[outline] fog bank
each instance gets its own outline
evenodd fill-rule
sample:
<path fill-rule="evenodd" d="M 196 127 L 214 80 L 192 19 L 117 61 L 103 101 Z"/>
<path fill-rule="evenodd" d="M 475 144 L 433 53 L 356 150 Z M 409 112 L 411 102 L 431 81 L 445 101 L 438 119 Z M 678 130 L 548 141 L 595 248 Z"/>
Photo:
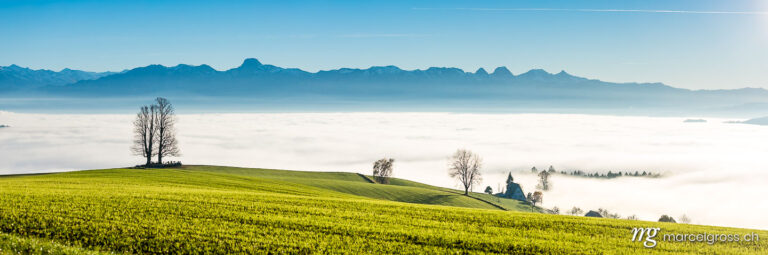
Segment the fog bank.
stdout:
<path fill-rule="evenodd" d="M 577 169 L 589 172 L 626 171 L 650 171 L 664 174 L 663 178 L 620 178 L 607 180 L 569 177 L 556 174 L 552 179 L 554 189 L 544 194 L 544 207 L 558 206 L 564 211 L 576 205 L 586 210 L 602 207 L 626 216 L 636 213 L 642 220 L 656 220 L 662 213 L 676 217 L 684 213 L 691 217 L 694 223 L 768 229 L 768 222 L 761 213 L 768 211 L 768 204 L 762 203 L 759 195 L 768 193 L 768 188 L 762 182 L 767 179 L 768 127 L 751 125 L 725 124 L 722 119 L 708 119 L 708 123 L 684 123 L 685 118 L 631 117 L 549 114 L 370 113 L 275 113 L 271 114 L 212 114 L 180 115 L 177 130 L 183 156 L 171 159 L 186 163 L 322 171 L 342 171 L 368 173 L 374 160 L 383 157 L 396 157 L 394 176 L 446 187 L 459 187 L 447 174 L 447 159 L 456 149 L 467 148 L 484 157 L 484 183 L 474 190 L 480 191 L 489 184 L 495 191 L 510 170 L 526 192 L 534 190 L 535 177 L 527 172 L 533 165 L 542 170 L 552 164 L 558 171 Z M 132 166 L 144 162 L 130 153 L 132 115 L 81 115 L 0 113 L 0 123 L 11 127 L 0 129 L 0 174 L 14 174 Z"/>

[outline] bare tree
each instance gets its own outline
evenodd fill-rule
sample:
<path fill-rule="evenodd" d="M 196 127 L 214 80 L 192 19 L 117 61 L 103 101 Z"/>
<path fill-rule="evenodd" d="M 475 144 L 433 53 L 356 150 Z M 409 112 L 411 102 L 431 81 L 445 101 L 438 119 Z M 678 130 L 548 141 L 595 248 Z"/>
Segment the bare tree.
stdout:
<path fill-rule="evenodd" d="M 373 169 L 373 175 L 375 179 L 378 183 L 385 184 L 389 184 L 389 177 L 391 177 L 393 169 L 393 163 L 395 160 L 391 158 L 383 158 L 374 162 Z"/>
<path fill-rule="evenodd" d="M 580 215 L 584 212 L 583 211 L 582 209 L 575 206 L 570 210 L 567 212 L 571 215 Z"/>
<path fill-rule="evenodd" d="M 174 109 L 170 101 L 159 96 L 155 101 L 155 105 L 152 105 L 156 108 L 157 114 L 155 122 L 157 141 L 157 150 L 158 164 L 163 164 L 162 157 L 179 156 L 180 154 L 176 138 L 175 127 L 175 114 Z"/>
<path fill-rule="evenodd" d="M 463 149 L 459 149 L 453 155 L 449 164 L 449 173 L 450 177 L 458 179 L 464 187 L 465 191 L 464 195 L 468 195 L 468 193 L 475 184 L 479 184 L 482 179 L 480 169 L 482 166 L 482 159 L 476 154 L 468 150 Z"/>
<path fill-rule="evenodd" d="M 134 142 L 131 149 L 134 155 L 142 156 L 146 158 L 146 166 L 151 165 L 151 158 L 155 155 L 157 155 L 157 151 L 155 148 L 155 134 L 156 130 L 155 126 L 157 115 L 157 108 L 153 105 L 151 106 L 142 106 L 133 123 L 134 125 Z"/>
<path fill-rule="evenodd" d="M 684 214 L 679 217 L 679 219 L 680 223 L 689 224 L 691 223 L 691 219 L 685 214 Z"/>
<path fill-rule="evenodd" d="M 549 190 L 551 188 L 551 184 L 549 180 L 550 174 L 548 171 L 542 171 L 537 175 L 541 178 L 539 178 L 539 182 L 537 186 L 537 188 L 542 190 L 545 191 Z"/>
<path fill-rule="evenodd" d="M 551 210 L 553 214 L 560 214 L 560 209 L 556 206 L 551 209 Z"/>
<path fill-rule="evenodd" d="M 598 211 L 599 214 L 606 218 L 610 218 L 617 219 L 621 218 L 621 215 L 617 213 L 612 213 L 608 210 L 603 208 L 599 208 Z"/>

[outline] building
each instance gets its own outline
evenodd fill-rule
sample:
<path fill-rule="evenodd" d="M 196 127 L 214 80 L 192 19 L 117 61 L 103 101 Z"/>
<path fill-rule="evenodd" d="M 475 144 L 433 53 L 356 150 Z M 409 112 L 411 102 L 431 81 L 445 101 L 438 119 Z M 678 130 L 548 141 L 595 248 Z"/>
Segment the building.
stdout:
<path fill-rule="evenodd" d="M 514 182 L 511 173 L 508 176 L 506 189 L 504 193 L 495 194 L 498 195 L 496 196 L 507 198 L 514 199 L 522 201 L 527 201 L 524 193 L 520 185 Z"/>

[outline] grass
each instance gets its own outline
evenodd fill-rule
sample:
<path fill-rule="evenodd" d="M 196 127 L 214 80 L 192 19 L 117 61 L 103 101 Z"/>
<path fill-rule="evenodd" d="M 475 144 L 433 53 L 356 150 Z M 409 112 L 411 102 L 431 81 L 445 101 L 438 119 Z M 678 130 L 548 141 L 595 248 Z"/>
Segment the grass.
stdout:
<path fill-rule="evenodd" d="M 363 197 L 410 203 L 429 204 L 488 209 L 497 209 L 497 207 L 482 200 L 465 196 L 460 191 L 393 178 L 392 185 L 374 185 L 357 173 L 335 172 L 288 171 L 284 170 L 237 168 L 233 167 L 199 166 L 185 168 L 194 171 L 222 173 L 284 181 L 290 182 Z M 520 200 L 502 199 L 509 204 L 520 204 Z"/>
<path fill-rule="evenodd" d="M 90 251 L 80 248 L 76 248 L 64 245 L 53 241 L 30 237 L 23 238 L 15 235 L 4 233 L 0 233 L 0 254 L 44 254 L 48 255 L 67 254 L 106 254 L 101 252 Z"/>
<path fill-rule="evenodd" d="M 355 174 L 302 172 L 201 166 L 182 169 L 143 170 L 133 169 L 111 169 L 28 176 L 0 177 L 0 246 L 4 252 L 21 253 L 40 248 L 51 250 L 53 254 L 86 254 L 91 252 L 224 254 L 229 253 L 387 253 L 505 253 L 598 254 L 659 253 L 768 254 L 765 241 L 754 243 L 688 243 L 660 242 L 656 248 L 646 249 L 639 243 L 631 241 L 630 229 L 634 227 L 661 227 L 663 233 L 707 233 L 744 234 L 754 232 L 766 237 L 766 231 L 692 225 L 564 216 L 471 207 L 475 198 L 438 200 L 433 192 L 442 192 L 449 197 L 456 194 L 404 181 L 391 185 L 371 184 Z M 434 204 L 416 204 L 420 201 Z"/>

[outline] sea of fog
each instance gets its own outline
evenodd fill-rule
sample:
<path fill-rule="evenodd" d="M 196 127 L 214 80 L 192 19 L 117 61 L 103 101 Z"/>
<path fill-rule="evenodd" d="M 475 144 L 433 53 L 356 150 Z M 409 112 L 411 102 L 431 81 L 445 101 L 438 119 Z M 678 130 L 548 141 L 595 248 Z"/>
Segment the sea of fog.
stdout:
<path fill-rule="evenodd" d="M 556 175 L 552 177 L 553 189 L 545 193 L 543 206 L 550 208 L 556 206 L 564 210 L 577 206 L 585 210 L 604 208 L 625 216 L 636 214 L 642 220 L 657 220 L 662 213 L 676 218 L 685 213 L 697 224 L 716 225 L 768 229 L 768 204 L 761 199 L 768 193 L 768 127 L 740 124 L 726 124 L 724 119 L 708 119 L 708 123 L 684 123 L 685 118 L 635 117 L 547 114 L 367 113 L 271 113 L 267 114 L 201 114 L 179 115 L 177 127 L 182 156 L 170 160 L 179 160 L 186 164 L 202 164 L 321 171 L 371 172 L 372 161 L 384 157 L 396 158 L 394 176 L 435 185 L 458 188 L 458 184 L 447 175 L 447 158 L 458 148 L 470 149 L 484 157 L 483 183 L 474 190 L 481 191 L 486 185 L 498 189 L 510 170 L 526 192 L 535 190 L 536 179 L 528 170 L 534 166 L 542 170 L 552 165 L 559 171 L 577 169 L 590 172 L 625 171 L 648 171 L 665 174 L 662 178 L 642 178 L 592 179 Z M 131 166 L 142 163 L 142 159 L 130 154 L 133 115 L 90 115 L 28 114 L 0 112 L 0 125 L 10 125 L 0 129 L 0 174 L 32 173 Z"/>

